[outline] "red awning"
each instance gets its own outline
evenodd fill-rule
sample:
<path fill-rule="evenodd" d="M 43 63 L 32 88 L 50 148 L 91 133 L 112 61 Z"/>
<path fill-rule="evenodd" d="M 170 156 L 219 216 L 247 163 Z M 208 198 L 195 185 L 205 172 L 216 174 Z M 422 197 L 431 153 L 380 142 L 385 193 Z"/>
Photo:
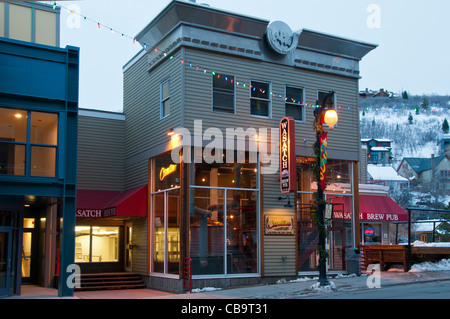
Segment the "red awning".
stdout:
<path fill-rule="evenodd" d="M 111 191 L 85 190 L 77 190 L 76 218 L 92 218 L 115 217 L 143 217 L 147 216 L 147 185 L 145 185 L 140 187 L 123 192 Z"/>
<path fill-rule="evenodd" d="M 387 196 L 363 195 L 359 195 L 360 209 L 360 220 L 369 221 L 408 221 L 408 214 L 395 202 L 391 198 Z"/>
<path fill-rule="evenodd" d="M 408 221 L 408 215 L 397 203 L 387 196 L 365 195 L 359 195 L 360 216 L 360 221 Z M 331 198 L 331 202 L 335 204 L 333 218 L 351 219 L 351 197 L 342 197 Z"/>

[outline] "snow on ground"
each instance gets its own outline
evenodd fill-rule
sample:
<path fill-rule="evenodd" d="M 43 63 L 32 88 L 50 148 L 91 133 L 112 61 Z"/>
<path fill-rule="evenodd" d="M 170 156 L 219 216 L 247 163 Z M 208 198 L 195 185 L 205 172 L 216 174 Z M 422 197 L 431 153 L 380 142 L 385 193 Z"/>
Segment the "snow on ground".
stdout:
<path fill-rule="evenodd" d="M 327 293 L 329 292 L 333 292 L 337 290 L 337 288 L 333 282 L 331 281 L 330 280 L 330 285 L 324 286 L 320 286 L 322 285 L 318 282 L 313 285 L 309 288 L 310 291 L 315 292 L 323 292 Z"/>
<path fill-rule="evenodd" d="M 414 242 L 413 241 L 412 246 L 421 247 L 450 247 L 450 243 L 449 242 L 433 243 L 426 243 L 418 240 Z"/>
<path fill-rule="evenodd" d="M 411 268 L 410 272 L 415 272 L 436 271 L 450 271 L 450 259 L 444 259 L 438 262 L 424 262 L 419 264 L 415 264 L 411 266 Z"/>
<path fill-rule="evenodd" d="M 213 291 L 222 290 L 221 288 L 209 287 L 205 287 L 201 289 L 198 288 L 194 289 L 192 289 L 192 293 L 209 292 Z"/>

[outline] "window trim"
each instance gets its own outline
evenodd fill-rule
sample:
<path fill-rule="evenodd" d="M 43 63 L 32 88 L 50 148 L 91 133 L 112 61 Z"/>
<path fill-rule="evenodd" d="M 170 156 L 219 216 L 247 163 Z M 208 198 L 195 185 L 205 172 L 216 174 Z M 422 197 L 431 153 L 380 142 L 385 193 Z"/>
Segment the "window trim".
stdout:
<path fill-rule="evenodd" d="M 301 105 L 302 109 L 302 120 L 295 119 L 295 122 L 300 123 L 305 123 L 306 121 L 306 109 L 304 104 L 305 102 L 306 91 L 305 87 L 301 86 L 292 85 L 288 84 L 285 84 L 285 88 L 284 97 L 285 95 L 284 104 L 284 112 L 285 116 L 288 116 L 286 110 L 286 104 L 298 106 L 299 105 Z M 289 102 L 288 103 L 286 98 L 287 96 L 287 89 L 288 87 L 296 89 L 301 89 L 302 91 L 302 103 L 300 104 Z"/>
<path fill-rule="evenodd" d="M 272 91 L 272 82 L 263 80 L 251 79 L 250 82 L 249 101 L 250 99 L 249 110 L 249 115 L 253 117 L 268 119 L 272 119 L 272 94 L 270 94 Z M 267 116 L 254 114 L 251 113 L 251 101 L 253 100 L 258 100 L 268 102 L 268 114 Z M 256 97 L 252 97 L 251 91 L 253 86 L 253 82 L 257 82 L 267 84 L 268 86 L 268 98 L 266 99 Z"/>
<path fill-rule="evenodd" d="M 161 82 L 160 85 L 160 119 L 163 119 L 168 117 L 171 113 L 171 105 L 169 106 L 169 110 L 168 114 L 164 114 L 164 102 L 169 101 L 170 101 L 171 95 L 171 89 L 170 82 L 170 78 L 167 78 L 167 79 Z M 165 83 L 168 83 L 168 95 L 165 99 L 163 96 L 163 87 Z"/>
<path fill-rule="evenodd" d="M 37 110 L 17 108 L 10 108 L 1 106 L 0 108 L 27 112 L 26 125 L 26 142 L 4 141 L 0 141 L 0 143 L 14 145 L 21 145 L 25 147 L 25 153 L 24 174 L 18 175 L 14 175 L 4 174 L 0 175 L 2 177 L 10 176 L 14 178 L 21 177 L 30 178 L 37 179 L 35 178 L 44 179 L 57 179 L 59 175 L 60 162 L 59 161 L 60 143 L 61 121 L 61 117 L 59 112 L 49 112 Z M 47 144 L 35 143 L 31 142 L 31 116 L 33 112 L 42 113 L 53 114 L 57 116 L 57 128 L 56 145 L 51 144 Z M 55 149 L 55 165 L 54 176 L 32 175 L 32 147 L 50 148 Z"/>

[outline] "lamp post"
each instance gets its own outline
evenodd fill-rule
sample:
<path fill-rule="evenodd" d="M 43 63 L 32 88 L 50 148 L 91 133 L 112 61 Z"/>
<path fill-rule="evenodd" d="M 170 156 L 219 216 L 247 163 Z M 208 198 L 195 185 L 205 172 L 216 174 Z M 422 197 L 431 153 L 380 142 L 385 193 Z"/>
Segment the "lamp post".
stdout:
<path fill-rule="evenodd" d="M 325 131 L 323 126 L 323 122 L 329 125 L 330 129 L 333 129 L 338 120 L 336 111 L 332 108 L 334 103 L 334 92 L 330 91 L 323 99 L 321 105 L 314 110 L 315 121 L 314 126 L 316 133 L 316 143 L 314 147 L 317 159 L 316 171 L 317 187 L 317 220 L 319 236 L 318 248 L 319 252 L 319 282 L 321 286 L 326 286 L 330 285 L 327 276 L 327 267 L 326 263 L 328 255 L 326 248 L 326 232 L 327 232 L 324 219 L 325 202 L 324 197 L 326 169 L 326 165 L 327 157 L 326 152 L 327 140 Z"/>

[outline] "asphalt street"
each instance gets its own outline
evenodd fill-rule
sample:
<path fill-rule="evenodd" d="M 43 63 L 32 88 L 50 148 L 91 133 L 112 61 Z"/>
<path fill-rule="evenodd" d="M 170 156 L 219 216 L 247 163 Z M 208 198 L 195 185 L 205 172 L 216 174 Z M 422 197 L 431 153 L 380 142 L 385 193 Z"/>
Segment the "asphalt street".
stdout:
<path fill-rule="evenodd" d="M 338 291 L 313 295 L 313 294 L 301 296 L 297 296 L 297 298 L 312 299 L 409 299 L 407 300 L 416 299 L 450 299 L 450 280 L 443 281 L 423 282 L 411 283 L 400 285 L 388 286 L 380 288 L 367 289 L 339 289 Z"/>

